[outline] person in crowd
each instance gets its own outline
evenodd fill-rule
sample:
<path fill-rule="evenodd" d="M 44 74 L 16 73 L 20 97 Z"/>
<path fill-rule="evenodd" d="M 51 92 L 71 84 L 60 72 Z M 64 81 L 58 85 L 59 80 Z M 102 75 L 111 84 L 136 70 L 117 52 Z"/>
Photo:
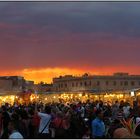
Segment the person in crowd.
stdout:
<path fill-rule="evenodd" d="M 39 138 L 42 139 L 50 138 L 49 126 L 51 121 L 51 107 L 47 105 L 46 107 L 45 105 L 45 112 L 43 113 L 44 112 L 39 112 L 37 110 L 37 106 L 36 108 L 36 112 L 38 112 L 38 116 L 40 117 L 39 133 Z"/>
<path fill-rule="evenodd" d="M 96 113 L 96 118 L 93 120 L 91 126 L 92 124 L 92 138 L 104 138 L 105 136 L 105 125 L 103 121 L 103 111 L 101 110 L 97 110 Z"/>
<path fill-rule="evenodd" d="M 56 117 L 53 121 L 52 123 L 53 127 L 55 130 L 55 138 L 59 139 L 64 137 L 65 135 L 64 122 L 64 117 L 63 119 L 64 113 L 63 115 L 62 111 L 58 111 L 60 112 L 57 112 Z"/>
<path fill-rule="evenodd" d="M 8 129 L 10 133 L 9 138 L 10 139 L 23 139 L 23 137 L 19 131 L 18 130 L 18 125 L 16 120 L 10 120 L 8 124 Z"/>
<path fill-rule="evenodd" d="M 117 139 L 122 138 L 122 139 L 125 138 L 131 138 L 131 134 L 129 132 L 126 128 L 118 128 L 114 131 L 113 136 L 113 138 Z"/>
<path fill-rule="evenodd" d="M 83 117 L 82 119 L 80 114 L 77 114 L 73 113 L 71 117 L 70 124 L 71 129 L 71 133 L 74 138 L 81 138 L 84 132 L 85 127 Z"/>
<path fill-rule="evenodd" d="M 111 124 L 109 127 L 108 132 L 107 136 L 108 134 L 108 138 L 113 138 L 113 134 L 116 129 L 118 128 L 122 128 L 123 126 L 120 121 L 119 119 L 115 119 Z"/>
<path fill-rule="evenodd" d="M 90 139 L 91 137 L 91 133 L 89 128 L 87 128 L 89 127 L 85 128 L 84 135 L 83 134 L 82 139 Z"/>
<path fill-rule="evenodd" d="M 33 108 L 28 112 L 30 112 L 29 115 L 30 120 L 29 125 L 29 138 L 33 138 L 31 139 L 35 138 L 38 138 L 38 134 L 40 121 L 40 116 L 39 118 L 38 113 L 35 112 Z"/>
<path fill-rule="evenodd" d="M 2 110 L 0 108 L 0 136 L 2 132 Z"/>
<path fill-rule="evenodd" d="M 117 118 L 115 119 L 121 120 L 125 118 L 123 110 L 123 106 L 119 106 L 119 109 L 117 114 Z"/>
<path fill-rule="evenodd" d="M 2 133 L 1 138 L 3 139 L 7 139 L 8 137 L 8 124 L 10 120 L 10 117 L 7 110 L 6 106 L 2 106 Z"/>
<path fill-rule="evenodd" d="M 129 103 L 126 102 L 124 105 L 123 109 L 124 117 L 127 119 L 129 117 L 130 113 L 130 108 L 131 108 Z"/>
<path fill-rule="evenodd" d="M 135 132 L 135 136 L 136 135 L 140 137 L 140 111 L 139 110 L 138 115 L 136 118 L 136 124 L 139 124 L 136 128 Z"/>
<path fill-rule="evenodd" d="M 140 124 L 139 124 L 136 129 L 134 133 L 135 133 L 135 135 L 140 137 Z"/>
<path fill-rule="evenodd" d="M 136 123 L 140 123 L 140 112 L 138 112 L 138 116 L 136 118 Z"/>
<path fill-rule="evenodd" d="M 120 103 L 117 101 L 113 104 L 108 105 L 107 102 L 99 101 L 92 101 L 87 100 L 86 102 L 75 101 L 64 103 L 66 102 L 53 103 L 55 102 L 44 104 L 40 102 L 38 104 L 34 103 L 20 105 L 12 106 L 3 105 L 0 109 L 0 124 L 1 138 L 9 138 L 9 131 L 11 136 L 14 132 L 19 132 L 17 137 L 26 138 L 45 138 L 43 139 L 50 138 L 70 139 L 77 138 L 79 139 L 84 138 L 113 138 L 117 136 L 114 136 L 116 130 L 123 127 L 120 120 L 122 119 L 129 120 L 133 117 L 136 122 L 140 121 L 138 113 L 136 115 L 135 107 L 132 108 L 132 114 L 131 111 L 129 116 L 124 110 L 125 106 L 126 106 L 125 102 L 121 101 Z M 139 136 L 140 126 L 138 126 L 135 131 L 135 135 Z M 126 135 L 122 137 L 129 137 Z M 50 132 L 51 129 L 51 134 Z"/>
<path fill-rule="evenodd" d="M 80 111 L 82 119 L 83 118 L 85 117 L 85 107 L 81 104 L 79 111 Z"/>
<path fill-rule="evenodd" d="M 115 101 L 115 104 L 112 105 L 112 118 L 115 119 L 117 118 L 117 114 L 119 110 L 119 105 L 118 101 Z"/>
<path fill-rule="evenodd" d="M 17 113 L 18 111 L 20 116 L 19 121 L 20 119 L 19 123 L 19 127 L 20 131 L 24 138 L 29 138 L 29 134 L 30 130 L 29 132 L 29 126 L 30 120 L 29 119 L 29 115 L 27 111 L 28 110 L 24 110 L 27 108 L 23 108 L 25 109 L 17 110 Z"/>

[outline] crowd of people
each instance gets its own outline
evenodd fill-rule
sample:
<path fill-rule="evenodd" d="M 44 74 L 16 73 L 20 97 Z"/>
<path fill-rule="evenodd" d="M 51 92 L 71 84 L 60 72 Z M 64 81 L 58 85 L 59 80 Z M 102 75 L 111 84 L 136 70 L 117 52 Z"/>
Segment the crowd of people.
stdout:
<path fill-rule="evenodd" d="M 88 101 L 85 103 L 80 102 L 66 103 L 50 103 L 46 104 L 40 103 L 31 103 L 28 105 L 15 105 L 11 106 L 8 104 L 3 105 L 0 109 L 0 137 L 4 139 L 13 138 L 25 138 L 32 139 L 36 138 L 45 139 L 49 138 L 64 139 L 62 138 L 69 139 L 75 139 L 104 138 L 135 138 L 140 136 L 140 124 L 136 128 L 133 134 L 128 128 L 123 125 L 122 121 L 128 121 L 131 119 L 135 124 L 139 124 L 140 120 L 140 111 L 139 107 L 135 105 L 132 108 L 129 103 L 123 101 L 119 102 L 117 101 L 113 104 L 106 103 L 102 101 L 98 101 L 92 102 Z"/>

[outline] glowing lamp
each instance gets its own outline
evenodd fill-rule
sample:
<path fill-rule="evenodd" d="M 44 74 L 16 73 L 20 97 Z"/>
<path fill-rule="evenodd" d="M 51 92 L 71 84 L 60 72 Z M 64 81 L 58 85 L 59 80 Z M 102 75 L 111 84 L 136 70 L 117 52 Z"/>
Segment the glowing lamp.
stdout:
<path fill-rule="evenodd" d="M 79 94 L 79 97 L 83 96 L 81 95 L 83 94 Z"/>
<path fill-rule="evenodd" d="M 131 96 L 134 96 L 135 92 L 134 94 L 134 91 L 131 91 Z"/>

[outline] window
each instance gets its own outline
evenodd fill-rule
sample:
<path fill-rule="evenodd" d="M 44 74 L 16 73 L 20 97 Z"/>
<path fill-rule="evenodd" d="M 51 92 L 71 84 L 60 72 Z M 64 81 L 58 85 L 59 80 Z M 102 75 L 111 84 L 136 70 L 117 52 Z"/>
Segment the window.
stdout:
<path fill-rule="evenodd" d="M 74 83 L 72 83 L 72 87 L 74 87 Z"/>
<path fill-rule="evenodd" d="M 101 85 L 100 84 L 100 81 L 97 81 L 97 86 Z"/>
<path fill-rule="evenodd" d="M 106 81 L 106 85 L 110 84 L 108 83 L 110 82 Z"/>
<path fill-rule="evenodd" d="M 117 83 L 116 82 L 115 80 L 113 83 L 113 84 L 115 87 Z"/>
<path fill-rule="evenodd" d="M 134 86 L 135 84 L 134 80 L 133 82 L 132 80 L 131 85 Z"/>
<path fill-rule="evenodd" d="M 78 87 L 78 83 L 76 81 L 76 87 Z"/>
<path fill-rule="evenodd" d="M 82 82 L 80 82 L 80 86 L 82 86 Z"/>
<path fill-rule="evenodd" d="M 63 84 L 61 84 L 61 88 L 63 88 Z"/>
<path fill-rule="evenodd" d="M 67 84 L 65 84 L 65 87 L 67 87 Z"/>
<path fill-rule="evenodd" d="M 59 88 L 61 88 L 61 84 L 59 84 Z"/>
<path fill-rule="evenodd" d="M 89 86 L 91 86 L 91 81 L 89 81 Z"/>
<path fill-rule="evenodd" d="M 139 80 L 139 84 L 140 86 L 140 82 Z"/>
<path fill-rule="evenodd" d="M 128 81 L 125 81 L 124 84 L 126 87 L 128 85 Z"/>
<path fill-rule="evenodd" d="M 120 83 L 121 87 L 123 84 L 122 80 Z"/>
<path fill-rule="evenodd" d="M 87 86 L 87 82 L 83 83 L 86 85 L 84 86 Z"/>

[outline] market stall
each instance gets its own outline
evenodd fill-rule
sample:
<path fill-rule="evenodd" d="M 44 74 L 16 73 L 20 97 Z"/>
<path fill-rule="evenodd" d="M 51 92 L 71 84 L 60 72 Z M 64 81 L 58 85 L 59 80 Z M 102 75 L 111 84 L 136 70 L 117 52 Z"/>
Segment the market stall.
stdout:
<path fill-rule="evenodd" d="M 126 101 L 132 104 L 136 97 L 134 93 L 133 94 L 131 90 L 127 90 L 129 91 L 112 91 L 94 92 L 62 92 L 56 93 L 58 92 L 39 93 L 7 93 L 0 95 L 0 105 L 2 105 L 6 103 L 8 103 L 12 105 L 15 103 L 18 104 L 27 104 L 35 102 L 49 103 L 54 102 L 60 102 L 64 103 L 69 102 L 80 102 L 78 101 L 84 102 L 88 101 L 92 102 L 97 100 L 101 100 L 104 102 L 108 102 L 112 104 L 113 103 L 117 100 L 120 101 Z M 137 98 L 140 98 L 140 92 L 138 95 L 137 93 Z M 140 99 L 139 100 L 140 102 Z"/>

